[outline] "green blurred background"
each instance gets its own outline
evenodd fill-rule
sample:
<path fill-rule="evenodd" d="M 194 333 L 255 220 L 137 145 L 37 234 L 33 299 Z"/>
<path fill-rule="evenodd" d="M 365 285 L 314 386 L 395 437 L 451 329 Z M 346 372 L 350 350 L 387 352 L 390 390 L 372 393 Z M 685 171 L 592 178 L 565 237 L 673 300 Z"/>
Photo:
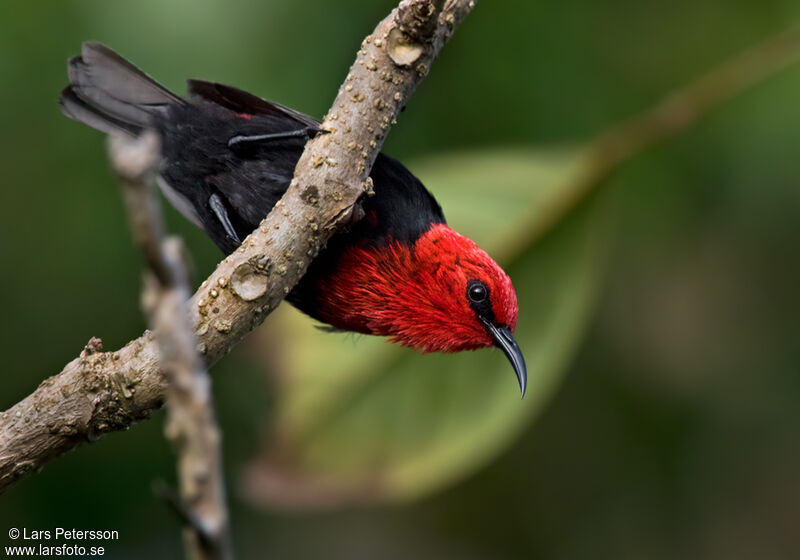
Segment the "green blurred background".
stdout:
<path fill-rule="evenodd" d="M 800 21 L 800 3 L 784 0 L 488 2 L 483 0 L 448 45 L 388 138 L 385 151 L 404 160 L 440 199 L 451 222 L 507 263 L 521 300 L 520 330 L 532 369 L 532 393 L 520 403 L 511 372 L 499 352 L 423 357 L 365 338 L 315 333 L 308 322 L 285 310 L 214 368 L 215 393 L 224 441 L 235 545 L 239 558 L 608 558 L 787 559 L 800 557 L 800 318 L 800 109 L 800 67 L 790 68 L 737 97 L 676 138 L 627 162 L 591 196 L 540 234 L 532 234 L 576 171 L 582 147 L 613 124 L 652 106 L 666 93 L 711 69 L 749 46 Z M 2 269 L 0 410 L 10 407 L 79 353 L 91 336 L 100 336 L 110 350 L 141 334 L 139 257 L 131 246 L 119 194 L 106 165 L 102 136 L 61 116 L 55 100 L 66 81 L 66 61 L 87 38 L 107 43 L 178 93 L 186 76 L 227 82 L 319 117 L 326 111 L 363 37 L 394 5 L 394 1 L 138 0 L 3 1 L 0 5 L 0 257 Z M 0 497 L 0 546 L 9 527 L 117 529 L 122 538 L 107 545 L 109 558 L 176 558 L 182 554 L 177 520 L 149 489 L 153 479 L 174 480 L 174 458 L 162 435 L 162 415 L 61 458 Z M 170 227 L 185 236 L 201 280 L 221 256 L 203 235 L 170 211 Z M 295 435 L 309 418 L 321 424 L 298 440 L 275 469 L 274 433 Z"/>

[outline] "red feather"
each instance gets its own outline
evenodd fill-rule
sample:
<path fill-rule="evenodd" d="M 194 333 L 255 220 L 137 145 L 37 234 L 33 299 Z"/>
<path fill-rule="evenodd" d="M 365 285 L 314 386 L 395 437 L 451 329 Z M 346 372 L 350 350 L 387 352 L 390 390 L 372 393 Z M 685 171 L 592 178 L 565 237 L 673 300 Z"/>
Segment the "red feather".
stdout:
<path fill-rule="evenodd" d="M 333 273 L 319 280 L 319 315 L 325 321 L 340 329 L 391 337 L 393 341 L 428 352 L 455 352 L 493 346 L 494 342 L 469 305 L 465 289 L 469 280 L 482 280 L 488 286 L 496 323 L 515 329 L 518 310 L 516 296 L 509 277 L 491 258 L 472 241 L 443 224 L 436 224 L 418 239 L 413 246 L 395 241 L 381 247 L 353 247 L 346 250 Z"/>

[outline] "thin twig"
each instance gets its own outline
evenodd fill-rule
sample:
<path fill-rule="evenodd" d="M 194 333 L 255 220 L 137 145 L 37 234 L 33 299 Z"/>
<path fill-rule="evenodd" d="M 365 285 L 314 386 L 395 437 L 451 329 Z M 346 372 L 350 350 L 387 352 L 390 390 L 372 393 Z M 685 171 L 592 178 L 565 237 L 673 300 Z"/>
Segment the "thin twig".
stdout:
<path fill-rule="evenodd" d="M 200 356 L 187 308 L 190 292 L 181 243 L 177 238 L 165 238 L 163 217 L 155 185 L 155 176 L 159 160 L 160 144 L 158 135 L 150 130 L 136 138 L 112 135 L 109 139 L 109 159 L 122 185 L 132 233 L 147 263 L 142 301 L 144 310 L 159 346 L 162 367 L 168 381 L 166 402 L 167 414 L 166 436 L 172 443 L 178 456 L 178 473 L 181 509 L 184 513 L 184 537 L 189 560 L 224 560 L 232 557 L 229 536 L 220 445 L 220 432 L 214 416 L 210 377 Z"/>

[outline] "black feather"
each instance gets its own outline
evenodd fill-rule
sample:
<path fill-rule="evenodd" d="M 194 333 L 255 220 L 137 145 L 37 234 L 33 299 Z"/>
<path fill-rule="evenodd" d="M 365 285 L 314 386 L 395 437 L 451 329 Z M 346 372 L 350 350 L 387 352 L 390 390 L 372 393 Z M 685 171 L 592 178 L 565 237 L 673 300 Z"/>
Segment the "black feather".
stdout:
<path fill-rule="evenodd" d="M 169 91 L 115 52 L 100 44 L 88 42 L 83 44 L 82 55 L 69 60 L 68 67 L 69 86 L 62 93 L 60 104 L 65 115 L 107 133 L 119 130 L 136 133 L 153 124 L 153 116 L 165 114 L 171 106 L 187 104 L 184 100 Z"/>
<path fill-rule="evenodd" d="M 84 123 L 102 132 L 109 134 L 116 133 L 122 131 L 137 135 L 141 132 L 142 128 L 120 120 L 104 112 L 96 106 L 90 105 L 78 96 L 75 92 L 72 86 L 68 86 L 61 93 L 59 100 L 62 112 L 65 116 Z"/>
<path fill-rule="evenodd" d="M 225 253 L 231 252 L 238 246 L 236 239 L 244 239 L 270 211 L 287 189 L 306 141 L 306 137 L 290 137 L 262 142 L 246 142 L 229 148 L 228 141 L 237 136 L 253 136 L 316 128 L 320 121 L 294 110 L 265 100 L 231 86 L 196 80 L 187 82 L 194 102 L 187 102 L 166 89 L 133 65 L 106 47 L 92 42 L 83 46 L 82 56 L 71 60 L 69 66 L 70 86 L 63 91 L 60 102 L 65 115 L 107 133 L 122 131 L 137 134 L 142 128 L 154 128 L 161 136 L 162 159 L 159 182 L 168 198 L 189 219 L 200 226 Z M 314 317 L 316 308 L 313 278 L 334 266 L 341 252 L 351 245 L 382 245 L 392 240 L 411 244 L 434 224 L 445 222 L 440 206 L 418 179 L 396 160 L 379 153 L 371 173 L 375 194 L 362 202 L 367 218 L 334 237 L 287 299 L 303 311 Z M 219 218 L 221 213 L 229 219 L 229 225 Z M 215 209 L 209 203 L 214 195 Z"/>
<path fill-rule="evenodd" d="M 187 90 L 192 97 L 209 101 L 238 113 L 268 115 L 283 118 L 288 117 L 309 128 L 317 128 L 321 121 L 278 103 L 268 101 L 232 86 L 206 81 L 191 79 L 187 81 Z"/>

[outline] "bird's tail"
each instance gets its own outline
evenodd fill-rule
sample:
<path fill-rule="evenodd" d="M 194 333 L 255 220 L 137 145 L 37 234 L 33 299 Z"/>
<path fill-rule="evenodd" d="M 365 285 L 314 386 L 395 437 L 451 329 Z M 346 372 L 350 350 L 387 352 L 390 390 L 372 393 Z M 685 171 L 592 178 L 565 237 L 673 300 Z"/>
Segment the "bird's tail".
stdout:
<path fill-rule="evenodd" d="M 82 45 L 82 55 L 71 59 L 68 64 L 68 74 L 70 85 L 62 91 L 59 102 L 63 113 L 73 119 L 106 133 L 128 132 L 134 134 L 151 125 L 151 118 L 155 115 L 166 112 L 169 106 L 186 102 L 155 81 L 131 63 L 112 50 L 98 43 L 88 42 Z"/>

